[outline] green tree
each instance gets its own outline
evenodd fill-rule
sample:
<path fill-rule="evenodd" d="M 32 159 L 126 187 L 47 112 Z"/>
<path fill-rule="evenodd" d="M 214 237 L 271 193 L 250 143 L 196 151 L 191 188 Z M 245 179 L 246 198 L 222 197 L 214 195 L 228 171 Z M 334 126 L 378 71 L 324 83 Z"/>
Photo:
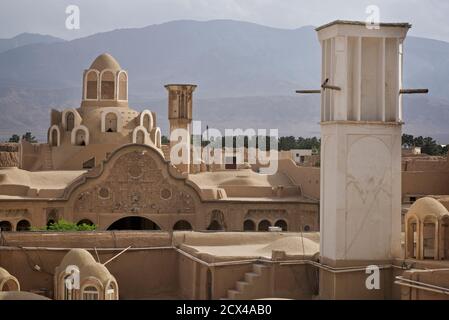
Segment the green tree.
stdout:
<path fill-rule="evenodd" d="M 443 146 L 445 147 L 441 146 L 441 152 L 443 155 L 447 155 L 448 153 L 449 146 L 447 145 Z"/>
<path fill-rule="evenodd" d="M 448 151 L 448 147 L 439 145 L 432 137 L 425 137 L 421 136 L 415 137 L 413 135 L 403 134 L 402 139 L 402 145 L 405 147 L 420 147 L 422 153 L 434 156 L 440 156 L 447 155 Z"/>
<path fill-rule="evenodd" d="M 92 225 L 84 223 L 78 225 L 74 223 L 62 219 L 58 221 L 49 225 L 41 228 L 34 228 L 31 230 L 50 231 L 64 232 L 77 231 L 92 231 L 96 230 L 96 225 Z"/>
<path fill-rule="evenodd" d="M 169 140 L 164 134 L 161 138 L 161 144 L 169 144 L 170 141 Z"/>
<path fill-rule="evenodd" d="M 278 142 L 279 146 L 279 150 L 284 151 L 288 151 L 294 149 L 307 149 L 312 150 L 316 152 L 319 151 L 320 147 L 320 141 L 317 137 L 307 138 L 300 137 L 296 138 L 292 136 L 287 136 L 289 137 L 280 137 Z"/>
<path fill-rule="evenodd" d="M 424 144 L 424 138 L 421 136 L 417 137 L 416 136 L 413 140 L 413 146 L 418 147 L 422 147 Z"/>
<path fill-rule="evenodd" d="M 297 139 L 293 136 L 289 136 L 285 137 L 280 137 L 279 140 L 278 145 L 278 149 L 281 151 L 286 151 L 294 149 L 296 149 L 297 141 Z"/>
<path fill-rule="evenodd" d="M 22 139 L 30 143 L 36 143 L 37 141 L 37 139 L 30 133 L 32 132 L 26 132 L 22 137 Z"/>
<path fill-rule="evenodd" d="M 402 137 L 402 146 L 406 147 L 410 147 L 409 148 L 414 146 L 414 136 L 412 135 L 407 134 L 403 134 Z"/>
<path fill-rule="evenodd" d="M 20 136 L 16 134 L 13 134 L 9 140 L 8 142 L 13 143 L 18 143 L 20 140 Z"/>

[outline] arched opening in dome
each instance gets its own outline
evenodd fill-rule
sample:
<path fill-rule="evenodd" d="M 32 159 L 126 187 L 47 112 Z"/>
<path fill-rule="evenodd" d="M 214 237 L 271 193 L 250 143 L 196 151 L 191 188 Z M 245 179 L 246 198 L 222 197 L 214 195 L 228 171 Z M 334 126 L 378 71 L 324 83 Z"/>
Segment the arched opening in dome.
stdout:
<path fill-rule="evenodd" d="M 114 74 L 110 71 L 105 71 L 101 76 L 101 99 L 106 100 L 113 100 L 115 97 L 115 85 Z"/>
<path fill-rule="evenodd" d="M 416 259 L 419 247 L 418 249 L 418 239 L 419 235 L 418 231 L 419 225 L 418 219 L 414 217 L 411 217 L 406 221 L 407 225 L 406 229 L 407 227 L 406 238 L 407 236 L 406 258 L 411 258 Z"/>
<path fill-rule="evenodd" d="M 12 224 L 8 221 L 1 221 L 0 224 L 0 230 L 3 231 L 12 231 Z"/>
<path fill-rule="evenodd" d="M 116 114 L 112 112 L 111 112 L 107 114 L 105 118 L 105 131 L 108 132 L 117 132 L 117 127 L 118 119 Z"/>
<path fill-rule="evenodd" d="M 25 220 L 22 220 L 18 222 L 16 227 L 16 231 L 30 231 L 31 229 L 31 225 L 29 221 Z"/>
<path fill-rule="evenodd" d="M 82 299 L 85 300 L 99 300 L 99 293 L 98 289 L 94 286 L 88 286 L 84 288 L 82 294 Z"/>
<path fill-rule="evenodd" d="M 119 75 L 118 80 L 119 85 L 118 88 L 119 97 L 117 98 L 120 100 L 126 100 L 128 99 L 127 84 L 127 75 L 125 72 L 121 72 Z"/>
<path fill-rule="evenodd" d="M 74 290 L 73 288 L 66 285 L 68 283 L 72 282 L 73 280 L 73 275 L 71 274 L 69 274 L 64 276 L 62 283 L 64 290 L 63 300 L 73 300 L 74 298 L 73 293 L 74 295 Z"/>
<path fill-rule="evenodd" d="M 155 134 L 155 140 L 154 142 L 157 148 L 161 148 L 161 132 L 159 128 L 157 128 Z"/>
<path fill-rule="evenodd" d="M 186 230 L 192 230 L 192 226 L 191 225 L 188 221 L 184 220 L 179 220 L 178 223 L 177 221 L 173 227 L 173 230 L 179 230 L 177 231 Z"/>
<path fill-rule="evenodd" d="M 80 129 L 78 129 L 76 133 L 75 144 L 78 146 L 85 146 L 86 144 L 86 135 L 84 130 Z"/>
<path fill-rule="evenodd" d="M 426 217 L 426 218 L 423 223 L 423 258 L 426 259 L 434 259 L 437 248 L 436 241 L 436 232 L 437 228 L 436 226 L 437 222 L 435 217 Z"/>
<path fill-rule="evenodd" d="M 139 144 L 144 144 L 145 142 L 145 135 L 143 131 L 141 130 L 139 130 L 136 135 L 136 143 Z"/>
<path fill-rule="evenodd" d="M 66 116 L 66 131 L 72 131 L 75 125 L 75 117 L 73 113 L 74 112 L 68 112 Z"/>
<path fill-rule="evenodd" d="M 117 300 L 118 298 L 117 293 L 117 285 L 114 281 L 110 281 L 109 285 L 106 288 L 105 296 L 105 300 Z"/>
<path fill-rule="evenodd" d="M 283 231 L 287 231 L 288 227 L 287 223 L 286 221 L 281 219 L 281 220 L 276 221 L 275 224 L 276 227 L 280 227 L 282 230 Z"/>
<path fill-rule="evenodd" d="M 96 100 L 98 97 L 97 91 L 98 85 L 98 75 L 95 71 L 91 70 L 92 71 L 89 71 L 86 77 L 86 99 Z"/>
<path fill-rule="evenodd" d="M 149 133 L 152 129 L 152 120 L 150 114 L 146 113 L 143 115 L 142 124 L 147 130 Z"/>
<path fill-rule="evenodd" d="M 243 227 L 244 231 L 255 231 L 256 229 L 256 227 L 255 222 L 249 219 L 248 219 L 244 221 L 244 223 Z"/>
<path fill-rule="evenodd" d="M 262 232 L 266 232 L 269 231 L 269 226 L 270 228 L 271 224 L 268 220 L 263 220 L 259 222 L 258 227 L 258 231 Z"/>
<path fill-rule="evenodd" d="M 109 226 L 107 230 L 160 230 L 160 228 L 156 223 L 149 219 L 143 217 L 133 216 L 129 216 L 131 217 L 127 217 L 119 219 Z"/>

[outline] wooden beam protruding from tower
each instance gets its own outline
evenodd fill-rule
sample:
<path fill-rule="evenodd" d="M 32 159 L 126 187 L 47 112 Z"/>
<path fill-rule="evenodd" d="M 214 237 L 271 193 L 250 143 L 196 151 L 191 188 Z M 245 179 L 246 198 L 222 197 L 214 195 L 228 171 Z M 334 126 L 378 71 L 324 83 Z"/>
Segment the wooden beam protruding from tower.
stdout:
<path fill-rule="evenodd" d="M 330 79 L 326 79 L 321 86 L 322 89 L 318 90 L 313 90 L 315 89 L 309 90 L 297 90 L 296 93 L 305 94 L 319 94 L 323 91 L 322 90 L 328 89 L 332 90 L 341 91 L 341 89 L 340 87 L 328 84 L 329 80 Z"/>
<path fill-rule="evenodd" d="M 401 89 L 399 93 L 400 94 L 427 94 L 429 93 L 429 89 Z"/>

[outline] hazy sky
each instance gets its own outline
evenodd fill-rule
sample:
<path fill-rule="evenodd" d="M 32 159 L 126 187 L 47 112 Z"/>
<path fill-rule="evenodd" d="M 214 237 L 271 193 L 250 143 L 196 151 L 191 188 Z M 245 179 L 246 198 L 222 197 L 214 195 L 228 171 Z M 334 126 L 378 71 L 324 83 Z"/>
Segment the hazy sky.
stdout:
<path fill-rule="evenodd" d="M 344 19 L 365 20 L 368 15 L 365 11 L 368 5 L 378 5 L 381 21 L 409 22 L 413 24 L 412 35 L 420 36 L 449 41 L 449 0 L 279 0 L 0 0 L 0 38 L 8 38 L 23 32 L 49 34 L 68 39 L 76 38 L 96 33 L 120 28 L 141 27 L 173 20 L 184 19 L 202 20 L 229 19 L 248 21 L 281 28 L 295 28 L 305 25 L 320 25 L 336 19 Z M 67 5 L 77 5 L 80 10 L 80 30 L 67 30 L 65 26 L 67 16 L 65 12 Z"/>

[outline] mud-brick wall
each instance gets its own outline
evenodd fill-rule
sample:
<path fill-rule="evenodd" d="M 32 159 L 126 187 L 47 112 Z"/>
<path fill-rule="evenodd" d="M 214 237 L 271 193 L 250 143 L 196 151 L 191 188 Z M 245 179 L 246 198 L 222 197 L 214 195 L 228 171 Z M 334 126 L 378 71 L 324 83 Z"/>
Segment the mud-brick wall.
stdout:
<path fill-rule="evenodd" d="M 43 291 L 53 298 L 53 275 L 56 268 L 70 248 L 86 248 L 96 259 L 96 254 L 93 248 L 97 248 L 100 262 L 104 263 L 125 248 L 131 245 L 131 249 L 127 251 L 108 264 L 107 267 L 117 280 L 119 287 L 120 299 L 170 298 L 179 296 L 177 253 L 171 246 L 171 239 L 169 233 L 159 232 L 80 232 L 76 233 L 20 232 L 4 233 L 0 249 L 0 266 L 6 269 L 19 280 L 23 291 Z M 34 265 L 39 265 L 41 272 L 35 271 Z"/>
<path fill-rule="evenodd" d="M 18 145 L 19 144 L 9 143 L 3 143 L 5 144 L 0 144 L 0 167 L 17 167 L 19 166 Z"/>

